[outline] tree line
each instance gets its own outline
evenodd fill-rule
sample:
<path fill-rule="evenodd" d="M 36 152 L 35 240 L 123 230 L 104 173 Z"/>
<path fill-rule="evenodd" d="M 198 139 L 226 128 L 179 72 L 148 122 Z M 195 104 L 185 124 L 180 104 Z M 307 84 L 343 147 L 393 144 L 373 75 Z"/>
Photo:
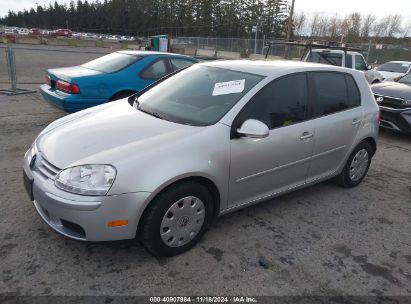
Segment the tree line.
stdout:
<path fill-rule="evenodd" d="M 411 34 L 411 21 L 406 22 L 400 14 L 393 14 L 378 18 L 374 14 L 370 13 L 365 15 L 358 12 L 352 13 L 346 16 L 340 16 L 337 14 L 331 16 L 326 14 L 317 12 L 313 14 L 309 15 L 303 12 L 298 12 L 293 16 L 294 34 L 297 37 L 305 37 L 326 38 L 333 41 L 352 42 L 356 42 L 367 41 L 371 38 L 376 41 L 381 41 L 397 40 L 401 38 L 408 38 Z"/>
<path fill-rule="evenodd" d="M 23 27 L 33 27 L 46 29 L 69 28 L 75 31 L 114 34 L 145 36 L 157 34 L 169 34 L 173 36 L 194 36 L 247 38 L 254 37 L 253 30 L 257 24 L 259 39 L 264 35 L 268 38 L 284 38 L 286 33 L 290 7 L 290 0 L 103 0 L 91 2 L 79 0 L 76 2 L 72 1 L 68 4 L 60 4 L 56 1 L 52 4 L 18 12 L 10 11 L 4 18 L 0 18 L 0 24 Z M 292 26 L 292 38 L 320 38 L 334 41 L 351 42 L 361 42 L 368 41 L 371 37 L 375 41 L 388 41 L 409 37 L 411 33 L 411 20 L 407 23 L 399 14 L 389 15 L 378 19 L 373 13 L 365 14 L 355 12 L 346 16 L 332 15 L 321 13 L 306 14 L 305 12 L 298 12 L 293 15 Z"/>
<path fill-rule="evenodd" d="M 76 31 L 83 31 L 101 33 L 139 35 L 168 34 L 176 36 L 205 36 L 228 37 L 244 37 L 249 38 L 252 34 L 254 25 L 258 24 L 259 32 L 275 37 L 284 37 L 289 14 L 289 0 L 266 0 L 262 1 L 248 0 L 108 0 L 91 2 L 78 0 L 77 2 L 72 1 L 67 5 L 56 2 L 47 6 L 40 6 L 27 10 L 17 12 L 11 11 L 5 17 L 0 19 L 0 24 L 11 26 L 45 28 L 43 29 L 69 28 Z"/>

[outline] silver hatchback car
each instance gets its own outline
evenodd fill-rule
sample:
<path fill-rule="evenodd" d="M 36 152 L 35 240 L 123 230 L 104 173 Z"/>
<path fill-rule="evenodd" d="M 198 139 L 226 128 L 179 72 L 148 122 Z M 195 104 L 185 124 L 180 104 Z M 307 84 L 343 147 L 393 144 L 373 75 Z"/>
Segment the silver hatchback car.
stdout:
<path fill-rule="evenodd" d="M 188 250 L 197 242 L 215 217 L 300 188 L 333 178 L 344 187 L 355 187 L 365 177 L 376 148 L 379 120 L 378 107 L 362 72 L 338 67 L 299 62 L 282 61 L 274 62 L 242 61 L 219 61 L 197 64 L 158 82 L 134 96 L 72 114 L 53 122 L 40 133 L 24 157 L 24 183 L 36 210 L 47 224 L 59 233 L 77 240 L 100 241 L 127 239 L 138 237 L 151 253 L 162 256 L 172 256 Z"/>

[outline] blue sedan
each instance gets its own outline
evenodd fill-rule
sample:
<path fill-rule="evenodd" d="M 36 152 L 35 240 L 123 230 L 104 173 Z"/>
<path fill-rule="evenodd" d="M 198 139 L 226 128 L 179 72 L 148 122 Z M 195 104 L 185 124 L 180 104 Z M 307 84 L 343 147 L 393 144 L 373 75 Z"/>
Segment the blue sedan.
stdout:
<path fill-rule="evenodd" d="M 67 112 L 73 112 L 97 105 L 129 96 L 141 90 L 155 81 L 177 70 L 196 63 L 197 59 L 187 56 L 168 53 L 141 51 L 119 51 L 104 56 L 79 66 L 53 69 L 48 69 L 46 77 L 48 83 L 41 86 L 40 91 L 45 100 L 51 104 Z"/>

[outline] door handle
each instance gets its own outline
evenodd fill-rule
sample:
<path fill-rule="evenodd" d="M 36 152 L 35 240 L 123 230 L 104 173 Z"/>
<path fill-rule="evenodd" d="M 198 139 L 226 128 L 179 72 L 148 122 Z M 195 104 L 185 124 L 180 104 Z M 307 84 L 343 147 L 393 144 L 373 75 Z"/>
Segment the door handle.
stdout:
<path fill-rule="evenodd" d="M 301 135 L 300 140 L 308 139 L 314 136 L 313 135 L 313 134 L 309 132 L 305 132 Z"/>
<path fill-rule="evenodd" d="M 353 118 L 352 125 L 356 125 L 360 123 L 361 123 L 361 119 L 355 118 L 354 120 Z"/>

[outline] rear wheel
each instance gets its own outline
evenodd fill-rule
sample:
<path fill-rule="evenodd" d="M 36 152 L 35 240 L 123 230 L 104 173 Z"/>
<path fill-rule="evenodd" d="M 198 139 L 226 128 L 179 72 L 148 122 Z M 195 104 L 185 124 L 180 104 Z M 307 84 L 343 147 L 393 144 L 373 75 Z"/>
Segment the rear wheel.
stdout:
<path fill-rule="evenodd" d="M 142 242 L 149 251 L 156 256 L 173 256 L 181 253 L 193 247 L 202 236 L 211 223 L 213 211 L 213 204 L 212 197 L 207 188 L 200 184 L 195 182 L 184 182 L 170 187 L 156 197 L 145 213 L 139 228 L 139 235 Z"/>
<path fill-rule="evenodd" d="M 367 142 L 363 141 L 353 150 L 348 159 L 341 174 L 336 178 L 337 183 L 342 186 L 348 188 L 357 186 L 363 179 L 366 175 L 368 171 L 373 153 L 371 145 Z"/>
<path fill-rule="evenodd" d="M 111 97 L 110 96 L 109 102 L 125 98 L 130 96 L 136 93 L 135 91 L 121 91 L 123 92 L 119 92 L 115 94 Z"/>

